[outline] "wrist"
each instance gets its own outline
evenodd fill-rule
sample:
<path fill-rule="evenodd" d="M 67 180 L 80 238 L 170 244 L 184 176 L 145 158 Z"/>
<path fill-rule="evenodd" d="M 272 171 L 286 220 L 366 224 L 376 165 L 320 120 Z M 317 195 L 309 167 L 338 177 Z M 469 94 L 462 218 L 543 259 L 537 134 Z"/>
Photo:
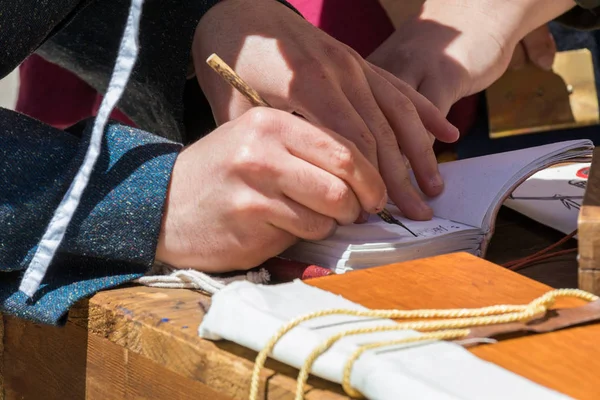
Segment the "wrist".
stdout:
<path fill-rule="evenodd" d="M 500 45 L 512 48 L 530 32 L 542 25 L 558 17 L 576 5 L 575 0 L 441 0 L 427 0 L 424 4 L 420 19 L 427 19 L 443 23 L 447 20 L 452 19 L 458 20 L 461 18 L 454 18 L 451 14 L 468 14 L 471 19 L 481 17 L 485 24 L 487 31 L 499 41 Z M 460 26 L 456 26 L 457 30 L 462 30 Z"/>

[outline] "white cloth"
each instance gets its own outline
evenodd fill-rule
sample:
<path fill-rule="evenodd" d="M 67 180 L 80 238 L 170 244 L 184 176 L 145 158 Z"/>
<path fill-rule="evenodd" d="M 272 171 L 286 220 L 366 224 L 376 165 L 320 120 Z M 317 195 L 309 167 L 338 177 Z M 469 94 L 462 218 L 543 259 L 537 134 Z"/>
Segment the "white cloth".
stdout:
<path fill-rule="evenodd" d="M 426 400 L 445 399 L 451 400 L 536 399 L 564 399 L 568 397 L 534 383 L 524 378 L 476 357 L 458 344 L 440 341 L 408 346 L 389 347 L 366 352 L 355 362 L 350 384 L 368 398 L 375 400 Z M 366 309 L 339 296 L 305 284 L 298 280 L 291 283 L 270 286 L 258 285 L 247 282 L 234 282 L 213 296 L 210 308 L 199 328 L 199 336 L 212 340 L 229 340 L 259 352 L 277 330 L 292 318 L 322 309 L 339 308 L 362 310 Z M 312 350 L 334 333 L 352 328 L 383 325 L 394 325 L 395 321 L 343 316 L 328 316 L 306 322 L 290 331 L 276 344 L 272 357 L 284 363 L 299 368 Z M 413 331 L 397 331 L 353 336 L 342 339 L 316 361 L 313 367 L 313 374 L 334 382 L 341 383 L 343 366 L 348 358 L 359 345 L 376 341 L 398 339 L 419 334 Z"/>
<path fill-rule="evenodd" d="M 270 275 L 267 270 L 262 268 L 257 271 L 250 271 L 246 273 L 227 275 L 208 274 L 195 270 L 190 269 L 184 270 L 177 269 L 162 263 L 156 262 L 150 272 L 145 276 L 134 281 L 145 286 L 172 289 L 190 289 L 199 290 L 212 295 L 232 282 L 246 280 L 253 283 L 262 284 L 267 284 L 270 280 Z"/>
<path fill-rule="evenodd" d="M 142 11 L 143 0 L 132 0 L 127 21 L 112 75 L 106 92 L 93 125 L 91 139 L 83 162 L 68 190 L 55 212 L 49 224 L 23 277 L 19 290 L 31 297 L 35 294 L 40 285 L 53 258 L 63 239 L 68 226 L 79 204 L 82 195 L 89 181 L 91 174 L 101 150 L 101 145 L 105 127 L 109 117 L 123 93 L 135 64 L 138 53 L 138 41 L 139 27 Z"/>

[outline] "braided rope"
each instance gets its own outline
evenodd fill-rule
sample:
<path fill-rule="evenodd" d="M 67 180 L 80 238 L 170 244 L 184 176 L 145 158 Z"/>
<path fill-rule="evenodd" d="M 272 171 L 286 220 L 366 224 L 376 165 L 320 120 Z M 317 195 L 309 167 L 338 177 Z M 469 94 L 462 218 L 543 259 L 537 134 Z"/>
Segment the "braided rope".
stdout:
<path fill-rule="evenodd" d="M 436 309 L 416 310 L 361 310 L 337 309 L 321 310 L 297 317 L 284 325 L 275 333 L 256 357 L 250 388 L 249 400 L 257 400 L 260 381 L 260 373 L 268 357 L 279 340 L 288 332 L 302 323 L 315 318 L 333 315 L 344 315 L 360 317 L 395 319 L 413 319 L 450 318 L 441 320 L 407 322 L 394 325 L 352 329 L 337 333 L 319 345 L 307 358 L 299 373 L 297 383 L 296 400 L 303 399 L 307 379 L 314 362 L 335 343 L 344 337 L 355 335 L 389 331 L 408 330 L 424 331 L 430 333 L 419 337 L 396 340 L 393 344 L 400 344 L 439 338 L 448 338 L 455 334 L 456 339 L 467 335 L 469 331 L 461 328 L 492 325 L 513 322 L 522 322 L 544 313 L 551 307 L 559 297 L 573 297 L 588 301 L 596 301 L 598 297 L 590 293 L 577 289 L 555 289 L 535 299 L 527 305 L 501 305 L 472 309 L 454 309 L 440 310 Z M 372 346 L 363 350 L 364 346 L 360 347 L 350 358 L 345 367 L 342 385 L 349 395 L 355 396 L 358 392 L 350 387 L 350 375 L 354 361 L 365 351 L 371 348 L 386 346 L 388 342 L 377 342 L 365 346 Z M 466 331 L 464 336 L 459 336 Z M 425 339 L 415 339 L 421 337 Z"/>

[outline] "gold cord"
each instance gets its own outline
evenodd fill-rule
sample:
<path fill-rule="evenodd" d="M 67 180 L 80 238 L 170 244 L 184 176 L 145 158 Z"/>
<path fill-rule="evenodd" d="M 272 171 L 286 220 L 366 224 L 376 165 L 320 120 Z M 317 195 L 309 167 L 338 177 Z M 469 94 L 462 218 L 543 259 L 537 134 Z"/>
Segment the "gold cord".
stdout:
<path fill-rule="evenodd" d="M 350 386 L 350 377 L 353 365 L 364 351 L 379 347 L 431 340 L 444 340 L 461 338 L 469 335 L 468 327 L 483 326 L 514 322 L 523 322 L 547 311 L 559 297 L 572 297 L 594 302 L 598 297 L 590 293 L 577 289 L 557 289 L 546 293 L 526 305 L 501 305 L 472 309 L 453 309 L 397 310 L 367 310 L 331 309 L 318 311 L 295 318 L 280 328 L 267 343 L 256 357 L 250 388 L 249 400 L 257 400 L 260 381 L 260 373 L 268 357 L 279 340 L 288 332 L 303 322 L 320 317 L 343 314 L 349 316 L 394 319 L 414 319 L 447 318 L 442 320 L 406 322 L 392 325 L 353 329 L 337 333 L 320 344 L 307 358 L 299 373 L 297 383 L 296 400 L 303 399 L 308 376 L 316 359 L 342 338 L 347 336 L 379 332 L 402 330 L 413 330 L 427 333 L 420 336 L 401 339 L 392 341 L 371 343 L 361 347 L 354 352 L 345 365 L 342 386 L 349 396 L 360 396 L 359 392 Z"/>

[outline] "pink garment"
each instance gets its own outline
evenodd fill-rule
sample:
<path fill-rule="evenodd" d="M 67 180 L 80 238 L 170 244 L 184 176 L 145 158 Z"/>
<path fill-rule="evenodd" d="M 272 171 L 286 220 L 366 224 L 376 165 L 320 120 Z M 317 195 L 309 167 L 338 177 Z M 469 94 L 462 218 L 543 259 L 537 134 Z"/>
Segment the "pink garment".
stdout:
<path fill-rule="evenodd" d="M 378 0 L 287 0 L 310 22 L 335 38 L 356 50 L 361 56 L 366 57 L 370 54 L 386 39 L 393 33 L 394 29 L 392 23 Z"/>

